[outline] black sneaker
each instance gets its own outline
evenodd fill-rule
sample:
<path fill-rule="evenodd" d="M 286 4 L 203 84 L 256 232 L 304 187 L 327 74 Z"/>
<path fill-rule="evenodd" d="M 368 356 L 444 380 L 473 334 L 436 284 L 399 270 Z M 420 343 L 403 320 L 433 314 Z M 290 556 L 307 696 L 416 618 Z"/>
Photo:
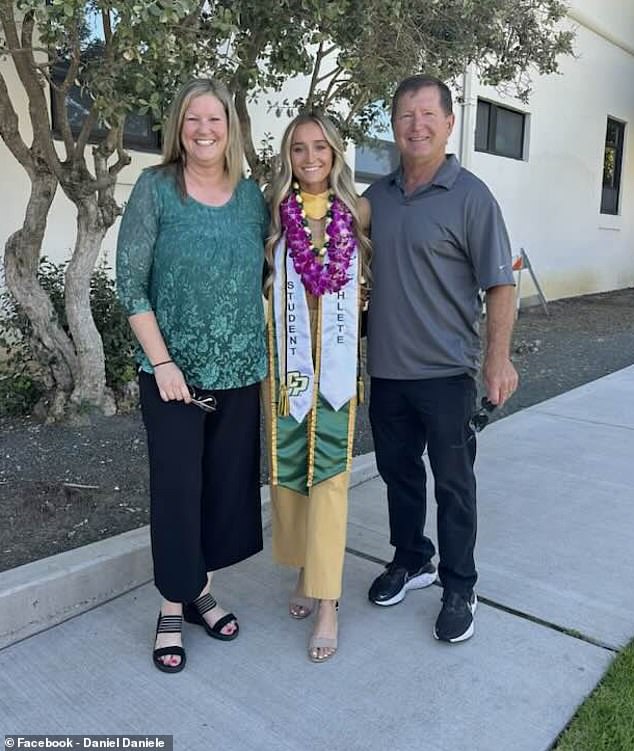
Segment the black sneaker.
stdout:
<path fill-rule="evenodd" d="M 407 569 L 392 562 L 388 564 L 385 571 L 375 579 L 369 590 L 368 597 L 372 603 L 383 606 L 395 605 L 403 600 L 408 590 L 428 587 L 436 581 L 436 568 L 430 561 L 414 573 L 409 573 Z"/>
<path fill-rule="evenodd" d="M 451 643 L 457 643 L 468 639 L 474 634 L 474 615 L 477 605 L 477 598 L 474 592 L 469 596 L 454 592 L 445 592 L 442 598 L 443 604 L 435 625 L 433 634 L 436 639 Z"/>

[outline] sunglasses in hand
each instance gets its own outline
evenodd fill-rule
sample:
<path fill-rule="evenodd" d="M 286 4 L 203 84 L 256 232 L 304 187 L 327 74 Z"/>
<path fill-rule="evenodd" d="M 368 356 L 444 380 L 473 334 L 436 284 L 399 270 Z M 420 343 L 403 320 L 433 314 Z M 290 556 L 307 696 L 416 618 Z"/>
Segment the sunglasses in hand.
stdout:
<path fill-rule="evenodd" d="M 217 407 L 217 399 L 211 394 L 204 396 L 198 393 L 194 388 L 190 386 L 189 390 L 191 398 L 191 403 L 207 413 L 212 413 L 216 411 Z"/>
<path fill-rule="evenodd" d="M 481 401 L 480 409 L 473 414 L 469 422 L 469 427 L 476 433 L 480 432 L 489 424 L 491 413 L 495 410 L 497 405 L 493 404 L 485 395 Z"/>
<path fill-rule="evenodd" d="M 471 440 L 475 439 L 475 435 L 483 430 L 489 424 L 491 413 L 495 410 L 497 405 L 493 404 L 486 396 L 482 398 L 480 407 L 471 417 L 468 422 L 468 426 L 471 432 L 469 436 L 463 443 L 450 446 L 455 449 L 464 448 Z"/>

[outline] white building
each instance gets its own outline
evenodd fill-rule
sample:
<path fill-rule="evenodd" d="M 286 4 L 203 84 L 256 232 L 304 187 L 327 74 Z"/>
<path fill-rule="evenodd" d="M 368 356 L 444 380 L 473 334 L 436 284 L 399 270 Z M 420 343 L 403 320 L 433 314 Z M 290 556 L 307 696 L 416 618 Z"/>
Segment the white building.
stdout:
<path fill-rule="evenodd" d="M 524 247 L 548 299 L 553 299 L 634 286 L 634 85 L 634 3 L 630 0 L 572 0 L 567 25 L 576 30 L 575 57 L 561 58 L 560 75 L 536 78 L 528 106 L 481 84 L 469 70 L 458 84 L 455 127 L 449 149 L 458 154 L 463 165 L 485 180 L 501 204 L 516 255 Z M 391 145 L 384 142 L 382 161 L 361 150 L 357 156 L 357 174 L 367 181 L 389 163 Z M 522 296 L 532 297 L 536 289 L 522 280 Z"/>
<path fill-rule="evenodd" d="M 549 299 L 634 286 L 634 85 L 634 3 L 629 0 L 574 0 L 568 17 L 576 28 L 575 57 L 562 59 L 561 74 L 538 79 L 528 107 L 520 107 L 477 85 L 465 110 L 470 110 L 464 119 L 474 118 L 474 98 L 515 109 L 523 115 L 524 132 L 521 159 L 497 156 L 482 150 L 481 128 L 468 126 L 464 154 L 466 165 L 490 185 L 504 210 L 514 249 L 526 248 Z M 511 143 L 518 124 L 512 122 L 506 126 Z"/>
<path fill-rule="evenodd" d="M 465 165 L 488 183 L 503 208 L 515 254 L 525 248 L 547 296 L 551 299 L 634 286 L 634 121 L 634 3 L 629 0 L 572 0 L 567 23 L 576 29 L 575 56 L 560 59 L 561 74 L 534 79 L 534 91 L 528 105 L 481 85 L 470 70 L 458 84 L 461 103 L 456 105 L 456 125 L 450 145 Z M 28 195 L 28 182 L 22 169 L 0 140 L 0 246 L 20 224 Z M 44 254 L 58 261 L 68 257 L 74 241 L 75 209 L 59 189 L 52 209 L 44 244 Z M 359 185 L 386 170 L 394 148 L 387 142 L 379 151 L 387 156 L 382 162 L 364 148 L 358 151 L 356 164 Z M 116 196 L 123 202 L 142 168 L 159 160 L 156 153 L 135 151 L 131 166 L 122 171 Z M 268 131 L 278 140 L 287 121 L 268 113 L 264 103 L 252 111 L 256 142 Z M 116 239 L 116 227 L 105 237 L 104 250 L 111 259 Z M 306 89 L 304 81 L 293 81 L 289 95 Z M 522 282 L 522 295 L 533 297 L 534 287 Z"/>

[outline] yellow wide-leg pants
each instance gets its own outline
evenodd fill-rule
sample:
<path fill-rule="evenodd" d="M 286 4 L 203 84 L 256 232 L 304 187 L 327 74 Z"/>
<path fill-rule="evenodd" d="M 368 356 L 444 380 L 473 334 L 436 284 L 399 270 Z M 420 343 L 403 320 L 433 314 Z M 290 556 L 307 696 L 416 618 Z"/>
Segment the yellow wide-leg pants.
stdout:
<path fill-rule="evenodd" d="M 349 472 L 344 472 L 310 487 L 308 497 L 281 486 L 271 486 L 273 544 L 273 558 L 278 563 L 303 569 L 304 596 L 320 599 L 339 599 L 341 595 L 343 567 L 346 541 Z"/>
<path fill-rule="evenodd" d="M 274 561 L 280 564 L 303 569 L 304 596 L 319 599 L 340 599 L 341 592 L 347 528 L 349 472 L 343 472 L 308 488 L 308 496 L 279 485 L 271 485 L 272 527 L 272 545 Z M 269 453 L 269 466 L 271 466 L 272 434 L 270 391 L 270 382 L 268 377 L 263 383 L 262 393 Z M 317 309 L 309 308 L 314 357 L 317 332 Z"/>

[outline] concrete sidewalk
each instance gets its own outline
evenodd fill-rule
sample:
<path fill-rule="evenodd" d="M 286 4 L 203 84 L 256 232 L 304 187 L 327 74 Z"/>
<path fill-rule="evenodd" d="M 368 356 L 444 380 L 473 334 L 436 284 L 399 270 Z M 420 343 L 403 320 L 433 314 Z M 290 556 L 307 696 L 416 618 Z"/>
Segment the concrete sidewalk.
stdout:
<path fill-rule="evenodd" d="M 436 642 L 430 633 L 440 604 L 440 587 L 411 593 L 397 608 L 379 609 L 366 601 L 367 586 L 390 555 L 384 487 L 379 479 L 368 479 L 351 490 L 349 545 L 340 620 L 340 652 L 325 665 L 311 665 L 305 654 L 311 623 L 290 620 L 285 610 L 294 575 L 271 564 L 269 547 L 260 555 L 218 575 L 215 595 L 241 617 L 241 638 L 229 644 L 209 640 L 200 628 L 186 625 L 187 669 L 179 675 L 163 675 L 154 669 L 149 658 L 159 598 L 151 585 L 143 585 L 94 609 L 0 651 L 0 733 L 142 733 L 174 735 L 174 749 L 188 749 L 380 751 L 416 748 L 422 751 L 546 751 L 602 675 L 617 650 L 634 636 L 634 562 L 630 548 L 634 523 L 634 370 L 633 366 L 493 424 L 479 437 L 478 466 L 480 510 L 478 607 L 475 638 L 455 647 Z M 114 563 L 102 546 L 98 565 L 134 582 L 145 572 L 146 541 L 135 541 L 137 572 L 126 570 L 130 544 Z M 18 602 L 27 567 L 0 576 L 0 603 Z M 71 581 L 96 580 L 82 568 L 76 551 Z M 58 556 L 33 572 L 64 570 Z M 84 605 L 91 603 L 86 589 L 81 589 Z M 11 580 L 14 600 L 5 592 Z"/>

